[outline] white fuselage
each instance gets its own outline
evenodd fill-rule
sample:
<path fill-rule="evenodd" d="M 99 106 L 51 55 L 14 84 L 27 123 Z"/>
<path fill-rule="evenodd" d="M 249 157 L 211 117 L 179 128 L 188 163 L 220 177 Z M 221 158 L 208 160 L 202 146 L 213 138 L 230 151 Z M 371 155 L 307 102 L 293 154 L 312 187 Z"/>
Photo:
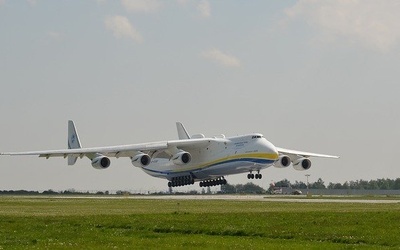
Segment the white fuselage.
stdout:
<path fill-rule="evenodd" d="M 191 154 L 192 159 L 189 163 L 180 165 L 174 164 L 172 160 L 167 158 L 153 158 L 151 162 L 148 166 L 141 168 L 149 175 L 170 180 L 175 177 L 190 175 L 194 180 L 206 180 L 227 175 L 254 171 L 258 171 L 262 169 L 271 166 L 278 159 L 279 155 L 273 144 L 268 141 L 260 134 L 252 134 L 248 135 L 226 138 L 214 138 L 206 148 L 186 149 Z"/>

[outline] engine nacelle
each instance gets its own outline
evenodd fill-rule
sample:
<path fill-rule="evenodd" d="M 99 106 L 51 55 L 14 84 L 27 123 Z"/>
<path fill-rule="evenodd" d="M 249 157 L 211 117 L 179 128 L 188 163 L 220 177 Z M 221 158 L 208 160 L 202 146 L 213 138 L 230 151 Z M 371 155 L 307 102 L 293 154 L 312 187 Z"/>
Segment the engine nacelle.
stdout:
<path fill-rule="evenodd" d="M 131 160 L 132 164 L 136 167 L 144 167 L 149 165 L 151 161 L 151 157 L 149 155 L 142 153 L 140 153 L 131 158 Z"/>
<path fill-rule="evenodd" d="M 183 151 L 179 151 L 181 152 L 176 153 L 172 158 L 173 163 L 179 165 L 181 165 L 189 163 L 191 160 L 191 154 L 187 152 Z"/>
<path fill-rule="evenodd" d="M 300 171 L 307 170 L 311 167 L 311 161 L 307 158 L 300 158 L 293 161 L 293 168 Z"/>
<path fill-rule="evenodd" d="M 280 155 L 278 159 L 274 164 L 274 166 L 277 168 L 284 168 L 288 167 L 291 163 L 291 159 L 287 156 L 285 155 L 281 155 L 281 157 Z"/>
<path fill-rule="evenodd" d="M 110 159 L 108 157 L 104 156 L 98 156 L 94 158 L 93 158 L 91 163 L 93 167 L 93 168 L 98 169 L 105 169 L 109 167 L 110 165 Z"/>

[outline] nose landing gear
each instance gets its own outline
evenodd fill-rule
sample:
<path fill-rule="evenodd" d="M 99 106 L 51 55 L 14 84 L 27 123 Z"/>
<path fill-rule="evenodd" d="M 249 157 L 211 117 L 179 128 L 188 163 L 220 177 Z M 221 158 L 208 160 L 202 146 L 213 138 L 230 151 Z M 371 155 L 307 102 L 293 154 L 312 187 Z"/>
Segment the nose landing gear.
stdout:
<path fill-rule="evenodd" d="M 257 171 L 257 174 L 252 174 L 251 170 L 250 172 L 247 176 L 248 179 L 255 179 L 253 178 L 258 179 L 262 179 L 262 174 L 259 173 L 259 171 Z"/>

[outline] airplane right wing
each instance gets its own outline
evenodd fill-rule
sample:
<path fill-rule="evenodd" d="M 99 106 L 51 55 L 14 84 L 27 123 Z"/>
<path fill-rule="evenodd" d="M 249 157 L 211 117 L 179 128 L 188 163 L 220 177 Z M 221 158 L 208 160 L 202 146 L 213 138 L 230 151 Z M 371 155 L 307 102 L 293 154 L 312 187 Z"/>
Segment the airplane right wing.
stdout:
<path fill-rule="evenodd" d="M 276 148 L 279 153 L 279 154 L 283 154 L 288 155 L 291 159 L 293 155 L 293 158 L 304 157 L 309 158 L 307 157 L 312 157 L 331 158 L 336 158 L 334 159 L 340 158 L 339 156 L 335 156 L 331 155 L 322 154 L 307 152 L 294 150 L 282 148 L 276 147 Z"/>
<path fill-rule="evenodd" d="M 158 142 L 138 144 L 115 146 L 104 147 L 82 148 L 71 149 L 53 150 L 38 151 L 16 152 L 6 152 L 0 153 L 0 155 L 9 155 L 13 156 L 18 155 L 37 155 L 40 157 L 47 157 L 45 158 L 54 157 L 66 157 L 70 155 L 82 158 L 84 155 L 91 159 L 93 155 L 100 154 L 109 157 L 131 157 L 135 155 L 139 152 L 142 152 L 150 154 L 156 151 L 164 151 L 169 150 L 173 151 L 176 147 L 177 149 L 192 148 L 196 148 L 205 147 L 211 143 L 210 139 L 189 139 L 187 140 L 181 140 Z"/>
<path fill-rule="evenodd" d="M 47 158 L 54 157 L 68 157 L 68 165 L 73 165 L 78 157 L 81 158 L 85 156 L 92 160 L 92 159 L 100 157 L 136 157 L 139 155 L 147 154 L 147 160 L 150 161 L 148 156 L 152 157 L 156 155 L 164 155 L 165 157 L 169 157 L 185 149 L 189 150 L 195 148 L 199 148 L 208 146 L 212 139 L 207 139 L 203 138 L 197 139 L 191 139 L 185 127 L 179 122 L 176 123 L 179 136 L 179 140 L 157 142 L 138 144 L 103 147 L 82 148 L 81 145 L 78 134 L 73 121 L 69 119 L 68 124 L 68 149 L 39 151 L 17 152 L 12 152 L 0 153 L 0 155 L 36 155 Z"/>

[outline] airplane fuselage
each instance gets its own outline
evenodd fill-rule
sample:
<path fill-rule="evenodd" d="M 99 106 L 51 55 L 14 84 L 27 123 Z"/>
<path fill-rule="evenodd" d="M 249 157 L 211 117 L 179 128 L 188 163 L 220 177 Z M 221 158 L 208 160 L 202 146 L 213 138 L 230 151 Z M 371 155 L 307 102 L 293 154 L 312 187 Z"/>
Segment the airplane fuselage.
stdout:
<path fill-rule="evenodd" d="M 188 150 L 193 159 L 187 164 L 181 165 L 177 165 L 167 158 L 153 158 L 151 162 L 148 166 L 141 168 L 149 175 L 170 180 L 180 176 L 190 176 L 195 180 L 202 180 L 213 179 L 227 175 L 254 171 L 258 171 L 264 168 L 271 166 L 278 158 L 278 153 L 273 145 L 260 134 L 251 134 L 247 135 L 227 138 L 213 138 L 207 147 Z"/>
<path fill-rule="evenodd" d="M 257 133 L 226 138 L 226 136 L 207 138 L 202 134 L 190 136 L 181 122 L 176 123 L 179 140 L 174 140 L 146 143 L 102 147 L 82 148 L 74 123 L 71 119 L 68 123 L 68 149 L 37 151 L 0 153 L 0 155 L 37 155 L 47 159 L 51 157 L 63 157 L 68 159 L 68 165 L 74 165 L 79 158 L 87 157 L 91 162 L 92 167 L 96 169 L 107 169 L 110 165 L 110 157 L 129 157 L 133 166 L 138 167 L 151 176 L 167 179 L 169 187 L 176 187 L 194 184 L 198 180 L 200 187 L 205 187 L 228 184 L 224 176 L 241 173 L 248 173 L 247 179 L 261 179 L 262 175 L 259 170 L 273 165 L 278 168 L 285 168 L 292 165 L 295 170 L 302 171 L 307 170 L 312 166 L 309 157 L 340 158 L 336 156 L 319 154 L 276 147 L 261 135 Z"/>

